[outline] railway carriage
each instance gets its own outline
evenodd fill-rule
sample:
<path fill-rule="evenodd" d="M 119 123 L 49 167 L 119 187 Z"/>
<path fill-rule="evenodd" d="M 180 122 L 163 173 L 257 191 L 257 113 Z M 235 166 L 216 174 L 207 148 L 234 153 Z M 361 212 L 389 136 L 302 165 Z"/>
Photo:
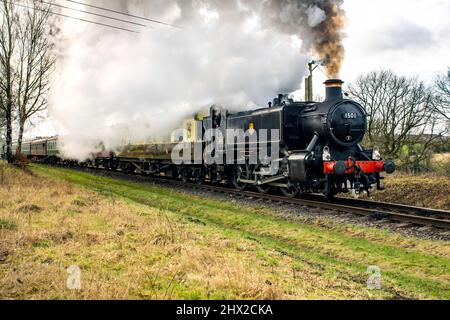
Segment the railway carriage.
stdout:
<path fill-rule="evenodd" d="M 29 141 L 23 141 L 21 148 L 21 155 L 25 156 L 32 160 L 41 160 L 48 161 L 53 159 L 55 163 L 55 160 L 60 160 L 60 155 L 58 137 L 54 137 L 50 138 L 40 138 Z M 6 160 L 6 146 L 3 142 L 1 145 L 2 154 L 2 158 Z M 16 155 L 18 147 L 18 143 L 14 143 L 11 150 L 13 155 Z"/>
<path fill-rule="evenodd" d="M 25 142 L 22 144 L 21 153 L 26 156 L 30 156 L 32 154 L 31 151 L 31 143 L 29 142 Z"/>
<path fill-rule="evenodd" d="M 31 149 L 31 156 L 40 158 L 49 156 L 48 155 L 47 148 L 47 139 L 40 139 L 32 142 L 30 147 Z"/>
<path fill-rule="evenodd" d="M 59 151 L 58 138 L 56 137 L 54 137 L 49 139 L 48 138 L 46 147 L 47 151 L 47 156 L 52 157 L 58 157 L 59 155 Z"/>

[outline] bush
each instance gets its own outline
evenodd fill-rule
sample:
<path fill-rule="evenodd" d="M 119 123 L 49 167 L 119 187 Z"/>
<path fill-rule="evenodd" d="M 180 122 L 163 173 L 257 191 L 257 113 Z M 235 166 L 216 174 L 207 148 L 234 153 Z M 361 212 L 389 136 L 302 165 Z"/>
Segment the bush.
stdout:
<path fill-rule="evenodd" d="M 13 158 L 13 163 L 16 164 L 29 164 L 30 162 L 30 161 L 27 156 L 26 156 L 22 154 L 16 154 Z"/>
<path fill-rule="evenodd" d="M 445 174 L 450 177 L 450 153 L 442 153 L 440 154 L 435 154 L 431 159 L 431 167 L 433 171 L 441 174 Z"/>

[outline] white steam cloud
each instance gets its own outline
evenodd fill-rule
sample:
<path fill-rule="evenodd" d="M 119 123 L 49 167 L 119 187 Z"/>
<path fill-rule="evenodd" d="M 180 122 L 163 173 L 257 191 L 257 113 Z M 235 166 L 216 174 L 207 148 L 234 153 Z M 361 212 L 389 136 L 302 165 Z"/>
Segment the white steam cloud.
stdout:
<path fill-rule="evenodd" d="M 62 149 L 66 157 L 84 159 L 97 150 L 101 141 L 107 149 L 114 149 L 124 143 L 160 138 L 168 135 L 183 119 L 208 108 L 211 104 L 220 104 L 233 109 L 263 106 L 278 93 L 292 92 L 300 88 L 310 53 L 302 49 L 302 42 L 295 34 L 268 27 L 264 22 L 265 2 L 256 0 L 244 1 L 159 0 L 133 1 L 110 0 L 91 2 L 94 4 L 179 25 L 180 29 L 144 22 L 153 28 L 137 28 L 141 34 L 134 34 L 86 24 L 63 21 L 58 41 L 61 56 L 59 72 L 55 79 L 50 101 L 52 121 L 63 142 Z M 312 8 L 307 14 L 307 24 L 316 25 L 325 20 L 324 11 Z"/>

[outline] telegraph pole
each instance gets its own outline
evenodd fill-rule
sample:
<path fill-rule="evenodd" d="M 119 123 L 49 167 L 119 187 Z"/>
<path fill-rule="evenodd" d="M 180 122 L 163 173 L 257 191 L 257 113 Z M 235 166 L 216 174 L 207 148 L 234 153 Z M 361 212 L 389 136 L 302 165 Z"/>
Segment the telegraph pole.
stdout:
<path fill-rule="evenodd" d="M 307 78 L 306 76 L 305 83 L 305 101 L 313 101 L 313 73 L 318 66 L 323 65 L 323 61 L 316 61 L 314 60 L 308 63 L 309 74 Z"/>

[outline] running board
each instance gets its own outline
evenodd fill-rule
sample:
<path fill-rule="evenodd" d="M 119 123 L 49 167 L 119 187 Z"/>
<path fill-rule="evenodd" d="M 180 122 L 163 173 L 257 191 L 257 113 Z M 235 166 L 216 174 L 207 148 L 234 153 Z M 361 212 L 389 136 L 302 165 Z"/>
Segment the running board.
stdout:
<path fill-rule="evenodd" d="M 285 176 L 283 175 L 279 176 L 278 176 L 262 180 L 241 180 L 238 182 L 243 183 L 255 185 L 263 185 L 268 184 L 281 180 L 285 179 Z"/>
<path fill-rule="evenodd" d="M 134 162 L 131 162 L 131 164 L 140 172 L 138 173 L 152 174 L 156 174 L 160 171 L 162 170 L 160 169 L 164 169 L 168 167 L 168 165 L 164 166 L 158 170 L 154 171 L 150 170 L 146 170 L 142 169 L 139 165 Z"/>

